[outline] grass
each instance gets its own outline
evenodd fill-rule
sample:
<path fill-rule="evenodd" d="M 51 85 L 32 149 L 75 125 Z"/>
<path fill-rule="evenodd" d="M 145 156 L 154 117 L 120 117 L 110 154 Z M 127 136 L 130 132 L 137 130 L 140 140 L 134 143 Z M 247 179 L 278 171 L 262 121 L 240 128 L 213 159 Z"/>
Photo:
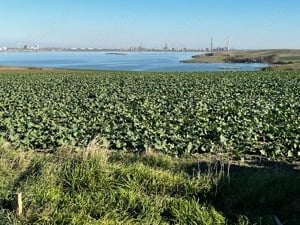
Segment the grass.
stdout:
<path fill-rule="evenodd" d="M 282 164 L 273 168 L 241 166 L 234 163 L 229 166 L 229 161 L 224 159 L 219 161 L 214 158 L 204 161 L 202 157 L 195 156 L 176 158 L 151 151 L 140 154 L 123 152 L 110 152 L 91 143 L 86 149 L 76 149 L 72 147 L 65 147 L 51 154 L 32 152 L 12 151 L 11 147 L 1 145 L 0 154 L 0 224 L 172 224 L 275 224 L 271 215 L 275 214 L 286 224 L 299 224 L 300 175 L 298 170 L 284 168 Z M 24 208 L 22 216 L 17 216 L 15 211 L 14 198 L 16 192 L 22 192 Z"/>
<path fill-rule="evenodd" d="M 286 61 L 295 61 L 300 62 L 300 56 L 283 56 L 279 59 L 281 60 Z"/>

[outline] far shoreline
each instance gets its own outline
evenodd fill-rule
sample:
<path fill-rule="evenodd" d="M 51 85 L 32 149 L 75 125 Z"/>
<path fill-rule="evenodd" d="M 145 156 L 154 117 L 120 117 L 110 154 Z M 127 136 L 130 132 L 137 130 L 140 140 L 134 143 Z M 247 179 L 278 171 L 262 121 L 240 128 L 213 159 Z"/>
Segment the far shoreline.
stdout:
<path fill-rule="evenodd" d="M 262 70 L 300 70 L 300 50 L 296 49 L 268 49 L 266 50 L 243 50 L 221 51 L 213 51 L 208 53 L 195 55 L 191 59 L 181 60 L 180 63 L 264 63 L 270 66 L 264 67 L 263 66 Z"/>

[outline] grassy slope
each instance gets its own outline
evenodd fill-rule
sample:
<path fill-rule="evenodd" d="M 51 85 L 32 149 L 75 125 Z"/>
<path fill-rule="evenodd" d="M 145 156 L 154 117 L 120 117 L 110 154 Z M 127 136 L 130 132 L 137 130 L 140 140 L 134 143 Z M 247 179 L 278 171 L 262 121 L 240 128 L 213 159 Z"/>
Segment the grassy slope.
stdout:
<path fill-rule="evenodd" d="M 197 58 L 190 59 L 184 60 L 181 62 L 188 63 L 207 63 L 224 62 L 229 56 L 231 57 L 238 56 L 244 58 L 257 58 L 261 56 L 272 55 L 274 54 L 278 56 L 278 61 L 282 63 L 282 64 L 276 64 L 271 68 L 274 69 L 285 69 L 296 70 L 300 69 L 300 50 L 292 50 L 284 49 L 280 50 L 276 49 L 274 49 L 269 50 L 259 50 L 241 51 L 219 52 L 214 52 L 213 56 L 209 56 L 203 55 Z M 284 64 L 285 63 L 290 63 L 288 64 Z"/>
<path fill-rule="evenodd" d="M 151 152 L 146 154 L 120 153 L 109 153 L 93 144 L 86 149 L 77 150 L 70 148 L 63 148 L 53 154 L 45 154 L 34 152 L 24 152 L 12 151 L 9 147 L 1 146 L 0 151 L 0 224 L 146 224 L 274 224 L 271 214 L 275 213 L 287 225 L 299 224 L 300 191 L 300 172 L 275 163 L 272 168 L 231 166 L 228 173 L 228 160 L 214 161 L 203 161 L 198 158 L 172 158 L 168 156 Z M 15 192 L 23 192 L 24 213 L 20 218 L 15 214 L 13 201 Z"/>

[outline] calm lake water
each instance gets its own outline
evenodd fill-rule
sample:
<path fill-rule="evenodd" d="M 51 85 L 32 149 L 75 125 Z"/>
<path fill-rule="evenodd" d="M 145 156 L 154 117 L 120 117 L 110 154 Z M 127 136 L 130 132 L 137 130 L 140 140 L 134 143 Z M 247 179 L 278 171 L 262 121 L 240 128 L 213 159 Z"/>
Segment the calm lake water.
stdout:
<path fill-rule="evenodd" d="M 129 52 L 124 55 L 108 54 L 105 52 L 0 52 L 0 65 L 12 66 L 33 67 L 63 68 L 78 69 L 107 70 L 145 71 L 192 71 L 222 71 L 226 70 L 249 71 L 257 70 L 266 66 L 265 64 L 253 63 L 249 64 L 233 63 L 182 63 L 178 62 L 184 59 L 188 59 L 198 53 L 192 52 Z"/>

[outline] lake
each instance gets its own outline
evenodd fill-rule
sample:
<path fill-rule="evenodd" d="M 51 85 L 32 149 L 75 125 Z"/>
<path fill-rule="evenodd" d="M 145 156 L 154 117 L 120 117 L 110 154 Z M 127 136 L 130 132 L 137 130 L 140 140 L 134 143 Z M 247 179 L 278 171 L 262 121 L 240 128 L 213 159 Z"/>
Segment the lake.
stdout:
<path fill-rule="evenodd" d="M 244 64 L 242 63 L 179 63 L 180 60 L 188 59 L 197 54 L 196 52 L 126 52 L 126 54 L 106 54 L 110 52 L 0 52 L 0 65 L 10 66 L 33 67 L 59 68 L 78 69 L 101 70 L 114 70 L 137 71 L 158 71 L 162 72 L 169 71 L 167 72 L 181 71 L 179 72 L 188 71 L 190 72 L 195 71 L 248 71 L 258 70 L 266 66 L 265 64 L 255 63 Z"/>

